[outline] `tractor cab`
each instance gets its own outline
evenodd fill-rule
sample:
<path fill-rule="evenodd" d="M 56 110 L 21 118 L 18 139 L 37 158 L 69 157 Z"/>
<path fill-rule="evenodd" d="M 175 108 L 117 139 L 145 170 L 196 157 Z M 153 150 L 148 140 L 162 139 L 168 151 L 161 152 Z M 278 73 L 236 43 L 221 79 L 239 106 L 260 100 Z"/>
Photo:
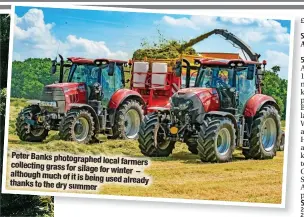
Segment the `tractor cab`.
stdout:
<path fill-rule="evenodd" d="M 229 60 L 206 60 L 202 59 L 200 60 L 196 60 L 200 65 L 198 71 L 198 75 L 195 82 L 195 87 L 207 89 L 213 94 L 211 95 L 216 95 L 220 99 L 215 101 L 218 106 L 219 110 L 231 113 L 234 115 L 238 114 L 242 114 L 244 110 L 246 102 L 254 95 L 261 92 L 260 91 L 261 67 L 261 63 L 257 62 L 240 60 L 241 59 Z M 259 73 L 259 77 L 255 76 Z"/>
<path fill-rule="evenodd" d="M 59 135 L 62 140 L 75 141 L 81 143 L 88 143 L 97 141 L 96 135 L 101 133 L 106 135 L 110 138 L 114 138 L 132 139 L 137 138 L 139 127 L 143 118 L 143 108 L 144 102 L 140 95 L 136 92 L 125 88 L 124 66 L 127 62 L 118 60 L 104 59 L 97 59 L 93 60 L 84 58 L 70 57 L 66 63 L 60 54 L 60 64 L 56 60 L 52 61 L 52 66 L 51 70 L 52 74 L 56 73 L 58 64 L 60 67 L 60 75 L 59 82 L 48 85 L 44 87 L 40 100 L 32 100 L 27 108 L 20 112 L 17 119 L 18 125 L 17 133 L 20 139 L 24 141 L 42 141 L 47 137 L 49 130 L 55 130 L 59 131 Z"/>
<path fill-rule="evenodd" d="M 52 69 L 52 73 L 56 73 L 56 65 L 60 65 L 60 77 L 58 86 L 65 87 L 65 93 L 71 89 L 84 90 L 76 92 L 79 96 L 84 95 L 79 92 L 85 92 L 85 96 L 80 98 L 76 96 L 71 98 L 74 103 L 76 99 L 77 101 L 82 103 L 86 103 L 90 100 L 102 100 L 102 105 L 106 107 L 115 91 L 124 88 L 125 84 L 124 67 L 125 61 L 118 60 L 104 59 L 98 59 L 96 60 L 78 57 L 71 57 L 67 58 L 68 63 L 64 63 L 62 56 L 60 54 L 60 64 L 57 64 L 57 60 L 53 61 Z M 67 75 L 64 74 L 68 71 Z"/>
<path fill-rule="evenodd" d="M 93 60 L 81 58 L 68 58 L 68 60 L 72 62 L 67 80 L 68 83 L 84 83 L 86 87 L 88 100 L 101 100 L 103 106 L 107 107 L 112 96 L 116 91 L 125 87 L 125 82 L 124 67 L 125 61 L 117 60 L 105 59 L 101 59 Z"/>

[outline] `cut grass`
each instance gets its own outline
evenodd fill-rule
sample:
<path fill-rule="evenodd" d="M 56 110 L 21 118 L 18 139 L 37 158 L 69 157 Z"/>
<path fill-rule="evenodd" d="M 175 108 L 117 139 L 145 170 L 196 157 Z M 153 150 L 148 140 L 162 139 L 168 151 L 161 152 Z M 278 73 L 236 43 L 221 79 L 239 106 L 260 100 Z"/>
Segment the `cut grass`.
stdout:
<path fill-rule="evenodd" d="M 240 150 L 236 150 L 233 156 L 233 161 L 229 163 L 219 164 L 215 164 L 201 163 L 197 155 L 190 154 L 185 144 L 177 143 L 172 155 L 165 158 L 152 158 L 152 165 L 145 172 L 152 177 L 153 181 L 152 185 L 145 187 L 137 187 L 106 184 L 101 189 L 99 194 L 130 196 L 192 199 L 209 200 L 233 201 L 237 202 L 281 203 L 282 187 L 283 159 L 283 152 L 278 152 L 276 157 L 271 160 L 245 160 Z M 86 145 L 58 140 L 58 132 L 51 132 L 47 140 L 42 143 L 36 143 L 22 142 L 15 134 L 15 128 L 14 124 L 16 116 L 21 108 L 12 102 L 10 112 L 9 149 L 17 149 L 48 152 L 56 152 L 78 154 L 87 154 L 98 155 L 102 154 L 111 155 L 117 155 L 121 154 L 136 157 L 140 157 L 144 156 L 140 152 L 137 141 L 123 140 L 107 140 L 103 135 L 99 136 L 102 142 L 97 144 Z"/>

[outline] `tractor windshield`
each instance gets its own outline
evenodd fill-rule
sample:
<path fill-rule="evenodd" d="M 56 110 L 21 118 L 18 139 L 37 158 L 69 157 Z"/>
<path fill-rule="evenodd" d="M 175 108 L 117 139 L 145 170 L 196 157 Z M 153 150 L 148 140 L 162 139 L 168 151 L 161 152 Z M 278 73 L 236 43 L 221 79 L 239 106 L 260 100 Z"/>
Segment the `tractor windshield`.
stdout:
<path fill-rule="evenodd" d="M 95 66 L 96 65 L 82 64 L 84 65 L 73 64 L 70 69 L 68 80 L 68 82 L 74 82 L 81 83 L 81 82 L 85 83 L 90 86 L 91 84 L 92 86 L 95 82 L 99 82 L 98 76 L 100 71 L 99 67 Z"/>
<path fill-rule="evenodd" d="M 209 67 L 205 68 L 201 67 L 200 70 L 197 82 L 197 86 L 199 87 L 214 88 L 229 88 L 233 86 L 233 70 L 229 68 L 215 67 Z"/>

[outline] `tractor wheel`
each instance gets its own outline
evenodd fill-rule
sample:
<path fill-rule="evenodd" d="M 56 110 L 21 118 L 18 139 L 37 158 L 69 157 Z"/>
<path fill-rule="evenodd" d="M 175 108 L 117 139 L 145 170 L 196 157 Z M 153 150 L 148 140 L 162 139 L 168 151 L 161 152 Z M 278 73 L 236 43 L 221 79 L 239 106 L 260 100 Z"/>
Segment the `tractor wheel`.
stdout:
<path fill-rule="evenodd" d="M 197 145 L 197 140 L 194 138 L 190 138 L 192 137 L 188 138 L 185 140 L 186 145 L 187 143 L 188 149 L 191 153 L 196 155 L 198 154 Z"/>
<path fill-rule="evenodd" d="M 60 125 L 59 133 L 60 139 L 68 141 L 73 141 L 86 144 L 91 142 L 93 140 L 94 136 L 94 121 L 92 116 L 89 111 L 88 111 L 84 109 L 73 109 L 69 111 L 68 111 L 66 115 L 62 121 Z"/>
<path fill-rule="evenodd" d="M 32 105 L 25 108 L 18 114 L 16 121 L 16 128 L 17 134 L 22 141 L 35 142 L 42 142 L 48 135 L 48 130 L 44 128 L 35 129 L 31 125 L 29 130 L 28 128 L 30 126 L 26 123 L 25 119 L 29 119 L 31 120 L 33 115 L 37 114 L 40 110 L 39 106 Z"/>
<path fill-rule="evenodd" d="M 234 125 L 230 119 L 218 117 L 208 118 L 201 126 L 200 131 L 198 135 L 198 153 L 200 157 L 202 162 L 216 162 L 221 163 L 231 161 L 233 152 L 235 148 L 236 144 L 236 133 Z"/>
<path fill-rule="evenodd" d="M 276 154 L 277 147 L 280 141 L 280 117 L 277 110 L 271 105 L 267 105 L 262 108 L 254 117 L 251 135 L 249 139 L 249 145 L 250 145 L 249 149 L 243 149 L 243 153 L 246 159 L 251 159 L 249 158 L 258 159 L 272 159 Z"/>
<path fill-rule="evenodd" d="M 286 135 L 282 134 L 278 148 L 278 151 L 284 151 L 285 141 L 285 136 Z"/>
<path fill-rule="evenodd" d="M 117 139 L 136 139 L 138 138 L 138 134 L 140 127 L 140 125 L 143 119 L 143 111 L 142 106 L 138 101 L 134 100 L 126 100 L 118 109 L 115 116 L 115 124 L 113 128 L 113 136 L 110 138 Z"/>
<path fill-rule="evenodd" d="M 166 132 L 163 129 L 158 122 L 157 114 L 156 113 L 152 113 L 147 115 L 146 115 L 141 125 L 139 133 L 139 137 L 138 141 L 139 143 L 139 147 L 143 155 L 150 157 L 165 157 L 169 156 L 174 148 L 175 144 L 175 141 L 168 141 L 163 138 L 166 136 Z"/>

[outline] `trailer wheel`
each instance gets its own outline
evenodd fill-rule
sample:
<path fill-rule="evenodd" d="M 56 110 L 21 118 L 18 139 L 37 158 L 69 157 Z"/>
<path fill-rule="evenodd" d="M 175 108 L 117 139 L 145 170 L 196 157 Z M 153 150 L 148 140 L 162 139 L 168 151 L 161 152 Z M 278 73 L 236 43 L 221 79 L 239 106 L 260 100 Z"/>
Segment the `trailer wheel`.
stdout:
<path fill-rule="evenodd" d="M 138 134 L 140 127 L 140 125 L 143 119 L 143 111 L 142 106 L 138 101 L 134 100 L 127 100 L 121 104 L 116 113 L 115 118 L 115 124 L 113 128 L 113 136 L 110 138 L 117 139 L 117 138 L 124 139 L 136 139 L 138 138 Z"/>
<path fill-rule="evenodd" d="M 197 140 L 194 138 L 187 138 L 185 141 L 186 145 L 187 143 L 188 149 L 191 153 L 196 155 L 198 154 L 197 145 Z"/>
<path fill-rule="evenodd" d="M 200 131 L 198 135 L 198 153 L 200 157 L 202 162 L 216 162 L 221 163 L 231 161 L 233 152 L 235 148 L 236 144 L 236 133 L 234 125 L 230 119 L 217 117 L 207 119 L 203 125 L 202 123 Z"/>
<path fill-rule="evenodd" d="M 251 159 L 249 158 L 258 159 L 272 159 L 276 155 L 276 151 L 280 141 L 280 117 L 277 110 L 272 105 L 267 105 L 262 108 L 254 117 L 251 135 L 249 139 L 249 149 L 243 149 L 243 153 L 246 159 Z"/>
<path fill-rule="evenodd" d="M 27 122 L 26 123 L 26 119 L 33 120 L 32 118 L 37 114 L 40 110 L 39 106 L 35 105 L 31 105 L 23 109 L 18 115 L 16 121 L 16 129 L 18 137 L 23 141 L 34 142 L 42 142 L 48 135 L 49 130 L 48 130 L 44 128 L 36 128 L 36 130 L 33 126 L 29 126 Z M 27 128 L 30 127 L 30 129 Z"/>
<path fill-rule="evenodd" d="M 60 125 L 59 133 L 60 139 L 68 141 L 74 141 L 79 143 L 83 143 L 85 144 L 90 143 L 93 138 L 94 134 L 94 121 L 92 116 L 89 111 L 88 111 L 84 109 L 73 109 L 69 111 L 68 111 L 66 115 L 62 121 Z"/>
<path fill-rule="evenodd" d="M 169 156 L 172 152 L 175 146 L 175 141 L 168 141 L 164 139 L 164 137 L 166 133 L 163 129 L 158 122 L 158 118 L 156 113 L 153 113 L 146 115 L 141 125 L 139 133 L 139 138 L 138 140 L 140 149 L 142 154 L 149 157 L 165 157 Z"/>

